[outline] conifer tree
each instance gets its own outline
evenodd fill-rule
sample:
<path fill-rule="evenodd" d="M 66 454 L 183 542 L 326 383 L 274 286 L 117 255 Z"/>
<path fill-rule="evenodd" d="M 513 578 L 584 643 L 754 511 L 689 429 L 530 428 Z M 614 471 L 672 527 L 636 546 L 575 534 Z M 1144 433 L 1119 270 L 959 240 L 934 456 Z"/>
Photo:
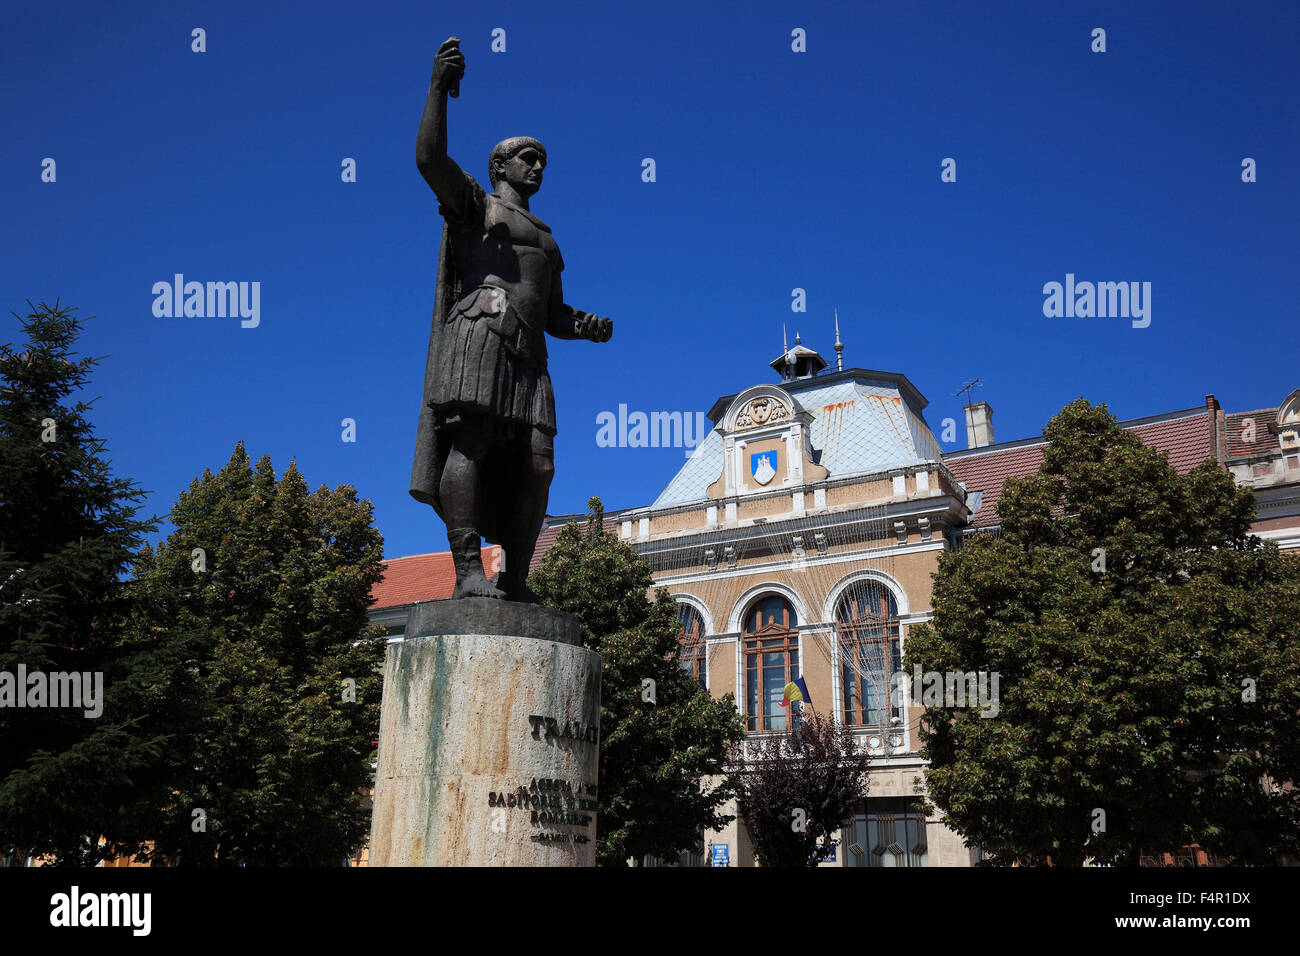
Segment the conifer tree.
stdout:
<path fill-rule="evenodd" d="M 131 480 L 115 476 L 104 446 L 88 418 L 92 402 L 79 397 L 100 359 L 73 355 L 84 321 L 57 303 L 36 306 L 20 320 L 24 345 L 0 344 L 0 855 L 21 864 L 30 856 L 57 863 L 93 865 L 108 855 L 135 850 L 148 835 L 145 817 L 167 794 L 173 727 L 185 708 L 184 640 L 155 641 L 129 627 L 126 576 L 133 566 L 144 538 L 158 523 L 136 517 L 145 493 Z M 96 682 L 103 696 L 93 705 L 55 707 L 55 686 L 96 696 Z"/>

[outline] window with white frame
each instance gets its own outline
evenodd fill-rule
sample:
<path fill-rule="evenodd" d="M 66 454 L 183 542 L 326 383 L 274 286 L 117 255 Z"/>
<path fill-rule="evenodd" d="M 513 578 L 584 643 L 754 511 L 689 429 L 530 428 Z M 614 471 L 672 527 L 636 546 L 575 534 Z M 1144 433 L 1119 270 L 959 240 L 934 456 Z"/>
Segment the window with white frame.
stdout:
<path fill-rule="evenodd" d="M 747 727 L 750 732 L 783 731 L 787 729 L 787 715 L 781 703 L 785 696 L 785 686 L 800 675 L 797 613 L 788 600 L 776 594 L 756 599 L 747 609 L 742 622 L 744 638 Z"/>
<path fill-rule="evenodd" d="M 903 721 L 903 704 L 895 675 L 902 672 L 900 634 L 897 603 L 891 590 L 878 580 L 864 579 L 849 585 L 838 599 L 835 614 L 840 656 L 843 718 L 847 726 L 880 727 L 898 726 Z"/>
<path fill-rule="evenodd" d="M 685 601 L 678 601 L 678 615 L 681 628 L 679 637 L 680 645 L 679 659 L 682 667 L 691 673 L 702 690 L 707 690 L 707 664 L 704 619 L 699 610 Z"/>

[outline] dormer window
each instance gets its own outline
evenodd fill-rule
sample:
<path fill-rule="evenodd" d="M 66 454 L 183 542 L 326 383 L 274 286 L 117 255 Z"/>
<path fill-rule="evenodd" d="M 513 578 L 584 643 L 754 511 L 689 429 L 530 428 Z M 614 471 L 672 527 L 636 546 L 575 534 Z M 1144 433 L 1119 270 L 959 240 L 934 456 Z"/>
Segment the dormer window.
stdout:
<path fill-rule="evenodd" d="M 1279 409 L 1278 417 L 1276 421 L 1280 447 L 1285 453 L 1300 450 L 1300 389 L 1296 389 L 1288 397 Z"/>

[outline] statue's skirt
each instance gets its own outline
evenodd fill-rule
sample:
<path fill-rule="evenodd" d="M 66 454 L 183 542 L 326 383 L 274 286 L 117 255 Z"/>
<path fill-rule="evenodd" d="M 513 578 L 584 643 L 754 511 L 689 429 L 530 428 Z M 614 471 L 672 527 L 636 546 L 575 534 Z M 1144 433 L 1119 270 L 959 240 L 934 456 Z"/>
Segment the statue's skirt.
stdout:
<path fill-rule="evenodd" d="M 472 318 L 465 315 L 465 300 L 452 311 L 442 335 L 442 347 L 437 350 L 427 400 L 442 424 L 455 425 L 459 412 L 473 412 L 538 429 L 552 435 L 556 432 L 554 394 L 545 362 L 544 340 L 516 318 L 512 307 L 498 315 L 482 314 Z"/>

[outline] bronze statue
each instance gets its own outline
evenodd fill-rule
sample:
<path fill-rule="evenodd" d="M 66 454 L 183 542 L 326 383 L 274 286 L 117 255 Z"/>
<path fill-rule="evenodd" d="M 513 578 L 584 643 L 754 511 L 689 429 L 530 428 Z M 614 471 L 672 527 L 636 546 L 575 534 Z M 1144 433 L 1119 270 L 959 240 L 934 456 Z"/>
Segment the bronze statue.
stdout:
<path fill-rule="evenodd" d="M 529 198 L 539 190 L 547 156 L 541 143 L 525 136 L 506 139 L 491 150 L 488 175 L 495 192 L 487 193 L 447 155 L 446 106 L 448 93 L 456 97 L 466 65 L 457 38 L 449 38 L 438 51 L 416 143 L 417 167 L 438 199 L 443 222 L 434 305 L 410 494 L 435 509 L 446 525 L 456 571 L 455 597 L 491 597 L 536 603 L 525 582 L 545 512 L 553 470 L 554 398 L 547 369 L 545 332 L 562 339 L 609 340 L 612 321 L 564 305 L 560 274 L 564 263 L 548 226 L 529 211 Z M 479 538 L 502 545 L 506 561 L 496 588 L 484 577 Z"/>

